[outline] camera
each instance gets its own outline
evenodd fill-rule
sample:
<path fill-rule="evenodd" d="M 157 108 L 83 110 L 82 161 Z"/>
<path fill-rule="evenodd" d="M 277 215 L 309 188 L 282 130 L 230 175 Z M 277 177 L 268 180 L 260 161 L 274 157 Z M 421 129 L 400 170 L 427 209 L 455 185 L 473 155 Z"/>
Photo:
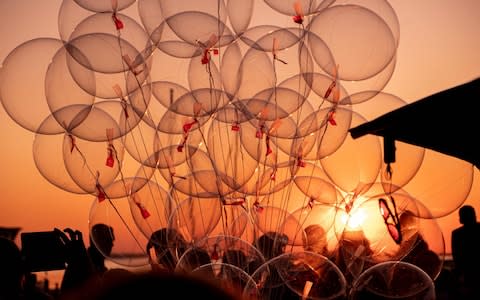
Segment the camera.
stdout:
<path fill-rule="evenodd" d="M 61 270 L 66 268 L 66 247 L 57 231 L 44 231 L 42 232 L 27 232 L 21 233 L 21 247 L 22 257 L 25 265 L 26 271 L 32 272 L 56 270 Z"/>

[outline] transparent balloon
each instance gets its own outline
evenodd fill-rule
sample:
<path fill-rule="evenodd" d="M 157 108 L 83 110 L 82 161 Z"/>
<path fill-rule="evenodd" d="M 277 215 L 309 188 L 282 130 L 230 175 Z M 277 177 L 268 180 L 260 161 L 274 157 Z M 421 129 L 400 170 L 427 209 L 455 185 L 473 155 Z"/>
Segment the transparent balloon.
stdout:
<path fill-rule="evenodd" d="M 357 280 L 353 282 L 352 288 L 349 294 L 349 299 L 426 299 L 436 299 L 434 282 L 423 270 L 412 264 L 400 261 L 392 261 L 378 264 L 365 271 Z"/>
<path fill-rule="evenodd" d="M 312 252 L 306 252 L 287 253 L 274 258 L 268 261 L 263 265 L 252 275 L 255 285 L 250 285 L 245 288 L 245 295 L 256 293 L 255 296 L 259 299 L 274 299 L 292 297 L 301 297 L 304 299 L 345 299 L 347 292 L 347 283 L 344 276 L 336 265 L 326 257 Z"/>
<path fill-rule="evenodd" d="M 127 198 L 111 200 L 97 197 L 93 202 L 90 212 L 89 221 L 89 225 L 90 235 L 92 243 L 104 257 L 120 265 L 130 267 L 138 267 L 148 265 L 149 260 L 146 251 L 147 239 L 135 224 L 130 210 L 130 206 Z"/>

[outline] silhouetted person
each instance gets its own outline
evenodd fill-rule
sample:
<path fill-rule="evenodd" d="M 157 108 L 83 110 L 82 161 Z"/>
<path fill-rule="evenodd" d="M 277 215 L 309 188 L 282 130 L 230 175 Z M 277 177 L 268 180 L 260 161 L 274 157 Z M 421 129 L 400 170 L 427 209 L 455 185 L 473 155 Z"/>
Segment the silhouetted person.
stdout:
<path fill-rule="evenodd" d="M 349 285 L 364 271 L 374 264 L 371 259 L 373 252 L 370 247 L 370 243 L 362 230 L 358 231 L 344 231 L 339 241 L 335 255 L 332 255 L 332 261 L 337 265 L 344 275 L 347 281 L 347 285 Z"/>
<path fill-rule="evenodd" d="M 259 237 L 254 243 L 254 246 L 258 249 L 262 256 L 263 257 L 254 257 L 248 264 L 248 274 L 252 274 L 267 261 L 273 258 L 285 253 L 285 249 L 288 242 L 288 238 L 285 234 L 281 234 L 276 232 L 267 232 Z"/>
<path fill-rule="evenodd" d="M 152 261 L 152 263 L 157 264 L 164 268 L 168 271 L 174 271 L 179 258 L 185 251 L 187 247 L 187 243 L 181 234 L 177 230 L 169 228 L 163 228 L 154 232 L 153 232 L 149 240 L 146 248 L 147 252 L 150 256 L 150 250 L 154 248 L 156 259 L 158 261 Z M 151 260 L 154 258 L 150 257 L 150 258 Z"/>
<path fill-rule="evenodd" d="M 259 237 L 256 243 L 258 250 L 262 253 L 265 258 L 265 260 L 269 260 L 284 253 L 285 252 L 285 248 L 288 242 L 288 237 L 284 234 L 273 232 L 267 232 Z"/>
<path fill-rule="evenodd" d="M 105 264 L 105 257 L 110 255 L 112 251 L 115 239 L 113 227 L 105 224 L 99 223 L 92 226 L 90 234 L 90 244 L 87 250 L 90 258 L 93 264 L 94 272 L 101 273 L 107 271 Z"/>
<path fill-rule="evenodd" d="M 226 249 L 222 257 L 222 266 L 218 277 L 228 279 L 232 285 L 233 288 L 241 291 L 245 286 L 247 282 L 247 277 L 237 269 L 229 267 L 231 265 L 238 268 L 243 271 L 247 274 L 249 274 L 249 262 L 246 255 L 242 250 L 234 249 Z"/>
<path fill-rule="evenodd" d="M 102 275 L 107 271 L 105 264 L 105 256 L 110 254 L 113 247 L 114 235 L 112 227 L 101 223 L 93 225 L 90 234 L 90 244 L 88 250 L 84 244 L 83 235 L 79 230 L 73 230 L 68 228 L 64 230 L 68 235 L 58 229 L 55 229 L 59 234 L 65 245 L 67 256 L 66 261 L 67 265 L 62 279 L 61 288 L 61 293 L 63 294 L 71 292 L 74 293 L 89 281 L 95 276 L 100 280 Z M 88 297 L 88 295 L 83 296 Z"/>
<path fill-rule="evenodd" d="M 211 265 L 212 262 L 210 256 L 206 250 L 202 248 L 198 247 L 193 247 L 184 253 L 177 264 L 176 271 L 180 273 L 190 274 L 194 273 L 195 276 L 201 277 L 205 279 L 210 279 L 214 278 L 214 273 L 213 269 Z"/>
<path fill-rule="evenodd" d="M 0 300 L 21 299 L 22 288 L 23 270 L 21 251 L 13 241 L 2 237 L 0 237 Z"/>
<path fill-rule="evenodd" d="M 260 295 L 261 299 L 299 299 L 298 295 L 286 285 L 279 273 L 279 271 L 276 266 L 269 269 L 267 278 L 260 288 Z M 256 244 L 257 249 L 261 252 L 265 259 L 265 261 L 271 260 L 285 253 L 285 249 L 288 243 L 288 238 L 285 234 L 274 232 L 266 232 L 257 239 Z M 256 266 L 253 268 L 257 268 L 261 266 Z"/>
<path fill-rule="evenodd" d="M 458 276 L 460 283 L 463 283 L 465 297 L 480 299 L 480 247 L 479 243 L 480 235 L 480 223 L 477 222 L 475 210 L 471 205 L 464 205 L 459 210 L 459 220 L 462 225 L 452 231 L 451 238 L 451 245 L 455 274 Z"/>
<path fill-rule="evenodd" d="M 313 224 L 306 227 L 305 231 L 307 239 L 305 247 L 305 250 L 317 253 L 325 256 L 330 258 L 330 254 L 328 251 L 328 245 L 326 233 L 324 228 L 317 224 Z"/>
<path fill-rule="evenodd" d="M 54 230 L 58 233 L 65 246 L 66 258 L 66 268 L 62 280 L 60 288 L 62 294 L 70 291 L 85 283 L 93 274 L 93 266 L 88 256 L 86 248 L 83 239 L 83 234 L 79 231 L 68 228 L 62 231 L 56 228 Z"/>
<path fill-rule="evenodd" d="M 424 271 L 434 280 L 437 278 L 443 266 L 443 262 L 435 252 L 431 250 L 428 244 L 419 231 L 417 218 L 410 211 L 406 211 L 400 215 L 400 223 L 403 240 L 398 251 L 398 259 L 415 265 L 419 267 Z"/>
<path fill-rule="evenodd" d="M 372 300 L 401 299 L 418 300 L 423 299 L 436 300 L 434 284 L 431 278 L 423 271 L 409 263 L 401 261 L 390 261 L 381 263 L 367 270 L 361 276 L 360 281 L 355 281 L 354 286 L 350 291 L 348 298 L 350 300 Z"/>
<path fill-rule="evenodd" d="M 222 263 L 225 263 L 233 265 L 243 270 L 247 271 L 248 269 L 248 263 L 249 263 L 246 255 L 242 250 L 232 249 L 226 249 L 224 253 L 222 259 Z"/>

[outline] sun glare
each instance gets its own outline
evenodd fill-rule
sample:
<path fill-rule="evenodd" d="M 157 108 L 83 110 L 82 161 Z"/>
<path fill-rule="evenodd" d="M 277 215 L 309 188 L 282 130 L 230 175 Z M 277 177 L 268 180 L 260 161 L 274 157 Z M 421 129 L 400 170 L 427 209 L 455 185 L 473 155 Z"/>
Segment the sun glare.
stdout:
<path fill-rule="evenodd" d="M 366 213 L 362 208 L 359 208 L 354 210 L 349 213 L 346 213 L 342 214 L 341 219 L 342 223 L 345 225 L 345 229 L 350 231 L 355 230 L 362 228 L 364 223 L 367 218 L 367 214 Z"/>

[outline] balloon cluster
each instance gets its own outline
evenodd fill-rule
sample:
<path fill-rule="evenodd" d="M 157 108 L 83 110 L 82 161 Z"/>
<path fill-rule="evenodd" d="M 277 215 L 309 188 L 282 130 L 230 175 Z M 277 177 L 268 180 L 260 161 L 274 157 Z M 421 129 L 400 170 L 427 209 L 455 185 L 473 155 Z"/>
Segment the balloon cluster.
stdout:
<path fill-rule="evenodd" d="M 416 175 L 424 159 L 424 149 L 396 142 L 396 161 L 385 160 L 382 150 L 382 140 L 373 135 L 353 140 L 347 130 L 373 117 L 357 109 L 368 102 L 382 112 L 406 104 L 400 98 L 382 91 L 394 72 L 399 38 L 399 24 L 394 10 L 387 1 L 279 0 L 187 0 L 63 0 L 58 16 L 59 38 L 36 38 L 19 45 L 6 57 L 1 70 L 0 90 L 4 108 L 16 123 L 35 134 L 33 153 L 36 166 L 43 177 L 56 187 L 72 193 L 93 195 L 89 227 L 102 223 L 113 226 L 116 244 L 105 256 L 124 266 L 147 266 L 151 258 L 147 250 L 150 237 L 160 229 L 176 230 L 189 248 L 167 247 L 178 270 L 185 270 L 188 254 L 197 249 L 205 251 L 208 259 L 191 271 L 195 273 L 210 268 L 213 275 L 231 279 L 244 278 L 243 292 L 267 298 L 279 297 L 279 293 L 293 293 L 312 299 L 343 297 L 347 294 L 392 292 L 392 282 L 415 285 L 425 296 L 432 292 L 432 283 L 441 270 L 445 248 L 442 233 L 434 219 L 452 212 L 465 200 L 472 183 L 473 169 L 459 162 L 452 163 L 456 176 L 463 181 L 447 203 L 437 208 L 417 199 L 403 189 Z M 400 278 L 414 274 L 417 279 L 406 282 Z M 261 238 L 272 240 L 267 248 Z M 232 250 L 236 259 L 227 259 Z M 278 286 L 289 288 L 278 292 Z"/>

